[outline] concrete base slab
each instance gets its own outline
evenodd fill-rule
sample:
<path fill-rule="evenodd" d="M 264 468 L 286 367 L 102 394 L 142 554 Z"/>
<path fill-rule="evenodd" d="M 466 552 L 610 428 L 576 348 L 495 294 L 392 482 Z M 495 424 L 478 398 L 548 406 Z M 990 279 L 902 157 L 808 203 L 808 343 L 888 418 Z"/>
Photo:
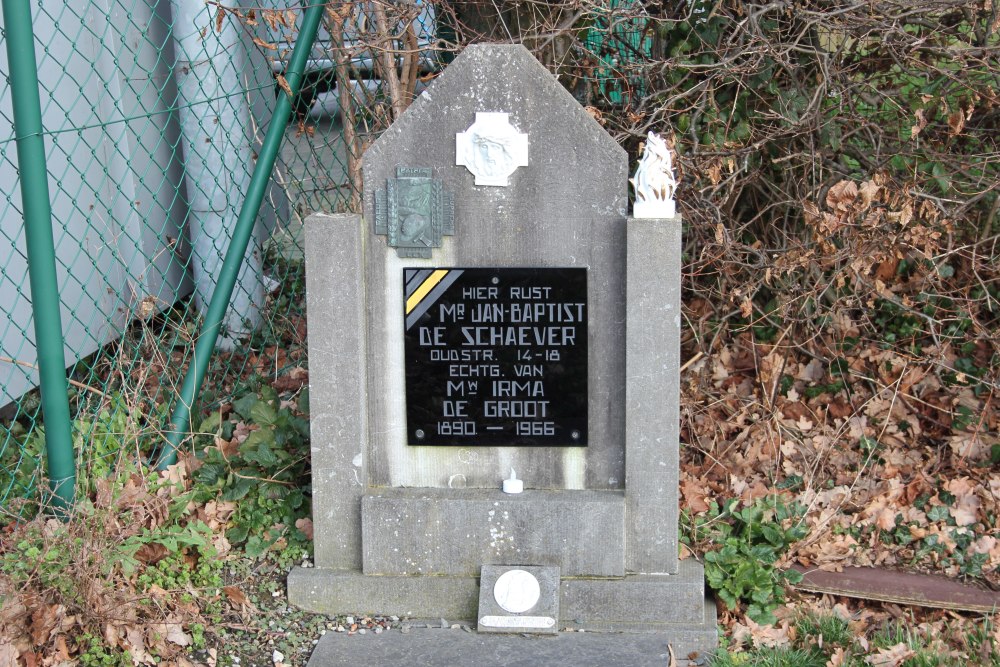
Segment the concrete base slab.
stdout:
<path fill-rule="evenodd" d="M 703 566 L 695 560 L 680 561 L 677 573 L 670 575 L 630 575 L 620 578 L 563 578 L 561 584 L 560 614 L 563 619 L 583 621 L 585 629 L 623 631 L 637 629 L 645 631 L 667 624 L 686 623 L 701 619 L 705 595 Z"/>
<path fill-rule="evenodd" d="M 292 604 L 309 611 L 333 616 L 342 614 L 385 615 L 426 618 L 436 616 L 447 618 L 474 619 L 478 611 L 479 580 L 475 577 L 425 576 L 381 576 L 365 575 L 357 571 L 294 567 L 287 577 L 288 598 Z"/>
<path fill-rule="evenodd" d="M 611 665 L 628 665 L 632 667 L 665 667 L 670 664 L 671 651 L 678 667 L 708 665 L 708 652 L 715 648 L 717 641 L 713 604 L 710 624 L 678 626 L 670 632 L 638 634 L 567 632 L 554 636 L 533 636 L 482 634 L 456 629 L 410 628 L 405 633 L 396 629 L 377 635 L 372 634 L 348 636 L 344 633 L 327 633 L 315 648 L 307 667 L 370 666 L 386 667 L 393 666 L 422 667 L 474 665 L 478 667 L 607 667 Z"/>
<path fill-rule="evenodd" d="M 709 623 L 714 632 L 715 616 L 703 617 L 705 596 L 702 565 L 691 559 L 681 562 L 677 575 L 631 575 L 620 578 L 563 578 L 560 583 L 559 629 L 569 626 L 579 629 L 619 632 L 665 632 L 677 625 Z M 477 619 L 479 595 L 479 577 L 366 575 L 360 572 L 322 568 L 293 568 L 288 577 L 288 596 L 291 603 L 307 610 L 328 615 L 357 614 L 426 618 Z"/>

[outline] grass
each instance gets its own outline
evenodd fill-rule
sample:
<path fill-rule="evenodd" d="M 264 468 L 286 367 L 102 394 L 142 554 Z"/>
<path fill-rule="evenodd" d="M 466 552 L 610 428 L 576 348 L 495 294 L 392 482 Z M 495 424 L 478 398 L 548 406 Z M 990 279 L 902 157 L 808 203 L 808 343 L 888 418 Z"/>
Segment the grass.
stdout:
<path fill-rule="evenodd" d="M 779 633 L 770 632 L 766 629 L 745 639 L 739 631 L 722 640 L 723 646 L 711 662 L 712 667 L 872 667 L 964 667 L 972 665 L 1000 667 L 1000 655 L 994 621 L 988 617 L 967 617 L 935 610 L 912 611 L 909 618 L 895 618 L 890 613 L 872 614 L 874 606 L 862 607 L 848 621 L 836 613 L 817 611 L 802 613 Z M 842 614 L 845 607 L 837 605 Z"/>
<path fill-rule="evenodd" d="M 752 652 L 748 652 L 731 654 L 727 652 L 722 653 L 711 663 L 715 667 L 742 667 L 750 665 L 757 667 L 823 667 L 826 663 L 825 658 L 817 657 L 814 653 L 800 649 L 782 648 L 759 649 Z"/>

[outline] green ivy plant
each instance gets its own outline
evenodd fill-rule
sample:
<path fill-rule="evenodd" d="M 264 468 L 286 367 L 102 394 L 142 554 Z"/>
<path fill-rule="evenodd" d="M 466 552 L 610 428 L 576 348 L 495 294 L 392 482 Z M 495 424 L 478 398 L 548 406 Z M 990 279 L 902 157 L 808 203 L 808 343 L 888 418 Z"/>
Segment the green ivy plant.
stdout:
<path fill-rule="evenodd" d="M 122 456 L 150 453 L 158 439 L 155 429 L 149 425 L 162 423 L 166 415 L 166 406 L 159 405 L 148 414 L 141 407 L 119 391 L 107 395 L 96 414 L 86 414 L 72 422 L 72 439 L 76 460 L 77 486 L 76 493 L 79 498 L 94 493 L 96 481 L 113 479 Z M 7 425 L 0 425 L 0 487 L 28 497 L 34 493 L 44 465 L 46 441 L 44 425 L 38 424 L 29 430 L 17 422 Z M 30 510 L 21 518 L 31 518 Z"/>
<path fill-rule="evenodd" d="M 221 447 L 205 447 L 203 464 L 196 472 L 196 501 L 202 502 L 217 497 L 223 501 L 236 501 L 236 508 L 226 538 L 235 546 L 242 546 L 249 557 L 258 558 L 268 552 L 284 537 L 286 543 L 283 553 L 274 555 L 283 560 L 294 560 L 308 552 L 309 540 L 296 524 L 300 519 L 309 518 L 311 509 L 308 483 L 309 449 L 309 428 L 306 413 L 309 398 L 303 391 L 294 405 L 281 401 L 274 388 L 264 386 L 233 401 L 232 411 L 226 420 L 217 412 L 202 423 L 199 432 L 230 440 L 240 423 L 251 430 L 234 454 L 225 452 Z"/>
<path fill-rule="evenodd" d="M 720 505 L 713 501 L 707 515 L 695 517 L 690 532 L 698 543 L 714 549 L 704 554 L 706 577 L 708 584 L 727 607 L 733 610 L 746 603 L 746 614 L 757 623 L 776 623 L 773 612 L 784 599 L 784 584 L 801 582 L 802 575 L 795 570 L 781 571 L 774 565 L 793 543 L 805 537 L 808 529 L 797 520 L 805 514 L 805 509 L 798 503 L 788 504 L 777 495 L 758 499 L 751 506 L 740 508 L 740 499 L 729 499 Z"/>

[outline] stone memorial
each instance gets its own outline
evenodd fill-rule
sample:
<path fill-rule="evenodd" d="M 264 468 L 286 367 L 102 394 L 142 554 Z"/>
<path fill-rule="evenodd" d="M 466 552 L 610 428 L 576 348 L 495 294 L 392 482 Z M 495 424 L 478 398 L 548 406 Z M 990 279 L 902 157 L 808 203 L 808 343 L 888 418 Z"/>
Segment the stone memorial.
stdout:
<path fill-rule="evenodd" d="M 706 599 L 700 563 L 678 559 L 678 480 L 681 220 L 675 216 L 628 218 L 628 155 L 534 58 L 520 45 L 478 45 L 468 47 L 364 154 L 364 215 L 314 215 L 306 222 L 315 567 L 293 569 L 288 578 L 290 602 L 326 614 L 378 614 L 468 624 L 475 632 L 414 631 L 389 641 L 326 635 L 317 652 L 332 641 L 343 664 L 410 664 L 422 650 L 447 664 L 448 651 L 482 651 L 516 657 L 481 664 L 596 664 L 598 653 L 611 651 L 626 664 L 664 664 L 671 653 L 680 664 L 715 648 L 715 607 Z M 636 189 L 652 199 L 674 193 L 669 165 L 636 176 Z M 447 634 L 448 650 L 433 646 L 434 633 Z M 654 205 L 646 214 L 663 215 L 664 207 Z M 553 635 L 525 641 L 521 634 Z"/>

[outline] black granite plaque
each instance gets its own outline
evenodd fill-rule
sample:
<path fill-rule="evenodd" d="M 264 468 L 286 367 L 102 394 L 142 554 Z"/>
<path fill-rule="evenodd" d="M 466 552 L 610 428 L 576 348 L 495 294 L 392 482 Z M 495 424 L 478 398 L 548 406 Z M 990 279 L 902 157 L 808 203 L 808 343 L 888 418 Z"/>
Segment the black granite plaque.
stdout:
<path fill-rule="evenodd" d="M 583 268 L 403 268 L 404 294 L 407 432 L 409 445 L 484 446 L 585 446 L 587 442 L 587 270 Z"/>

